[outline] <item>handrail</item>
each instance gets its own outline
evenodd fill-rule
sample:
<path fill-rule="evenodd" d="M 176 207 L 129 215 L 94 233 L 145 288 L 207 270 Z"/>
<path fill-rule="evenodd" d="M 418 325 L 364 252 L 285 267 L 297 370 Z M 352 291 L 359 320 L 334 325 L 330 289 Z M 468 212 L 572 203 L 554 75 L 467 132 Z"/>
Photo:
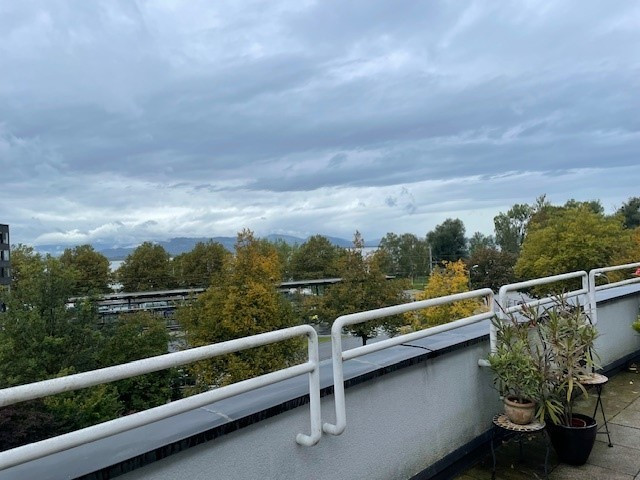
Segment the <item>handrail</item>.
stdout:
<path fill-rule="evenodd" d="M 558 297 L 565 298 L 569 298 L 581 295 L 589 295 L 589 285 L 587 273 L 584 271 L 576 271 L 568 273 L 545 277 L 504 285 L 499 289 L 498 302 L 497 319 L 501 321 L 505 320 L 508 314 L 519 311 L 526 307 L 541 307 L 555 302 Z M 516 291 L 520 289 L 572 279 L 575 278 L 582 278 L 582 288 L 578 290 L 570 291 L 555 297 L 546 297 L 517 305 L 513 306 L 507 306 L 506 296 L 509 291 Z M 497 347 L 497 334 L 495 325 L 492 323 L 490 327 L 490 352 L 495 354 Z M 488 366 L 488 360 L 482 359 L 478 362 L 480 366 Z"/>
<path fill-rule="evenodd" d="M 144 359 L 115 366 L 0 390 L 0 407 L 64 392 L 72 391 L 183 365 L 193 362 L 269 344 L 305 335 L 308 340 L 308 361 L 304 363 L 222 387 L 150 409 L 41 441 L 0 452 L 0 471 L 26 462 L 139 427 L 233 396 L 304 374 L 309 374 L 310 413 L 311 435 L 297 434 L 296 443 L 306 446 L 315 445 L 322 436 L 321 423 L 318 341 L 316 330 L 308 324 L 288 328 Z"/>
<path fill-rule="evenodd" d="M 476 323 L 494 317 L 494 308 L 493 293 L 490 288 L 482 289 L 404 304 L 340 316 L 334 322 L 331 330 L 335 409 L 336 419 L 336 424 L 324 423 L 323 428 L 324 432 L 334 435 L 340 435 L 346 429 L 346 412 L 344 386 L 343 362 L 360 356 L 411 341 L 431 336 L 435 334 L 451 330 Z M 398 336 L 372 344 L 342 351 L 342 330 L 345 326 L 362 323 L 371 320 L 396 315 L 462 300 L 481 297 L 487 298 L 488 312 L 471 316 L 445 324 Z"/>
<path fill-rule="evenodd" d="M 595 295 L 596 291 L 599 291 L 620 286 L 636 283 L 640 282 L 640 277 L 620 281 L 597 286 L 595 282 L 596 277 L 607 272 L 640 267 L 640 262 L 621 265 L 592 269 L 589 273 L 589 300 L 592 316 L 592 323 L 597 325 L 597 305 Z"/>

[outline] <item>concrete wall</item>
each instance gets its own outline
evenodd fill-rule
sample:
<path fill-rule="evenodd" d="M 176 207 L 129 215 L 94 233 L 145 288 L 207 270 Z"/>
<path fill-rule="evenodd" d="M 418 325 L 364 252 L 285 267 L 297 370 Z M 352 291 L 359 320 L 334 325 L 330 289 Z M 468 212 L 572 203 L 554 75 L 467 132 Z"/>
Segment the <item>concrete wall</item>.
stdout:
<path fill-rule="evenodd" d="M 603 367 L 614 364 L 620 359 L 640 350 L 640 336 L 629 326 L 637 318 L 640 302 L 640 295 L 636 294 L 613 299 L 598 305 L 598 328 L 600 335 L 596 342 L 596 351 L 600 357 L 599 362 Z"/>
<path fill-rule="evenodd" d="M 293 410 L 177 454 L 121 477 L 125 479 L 164 479 L 187 478 L 191 480 L 216 478 L 225 479 L 281 478 L 286 479 L 374 479 L 409 478 L 489 429 L 492 417 L 500 407 L 497 393 L 492 389 L 491 371 L 478 367 L 477 361 L 488 354 L 488 340 L 362 383 L 346 390 L 347 430 L 339 436 L 324 435 L 317 446 L 299 447 L 294 440 L 295 433 L 308 430 L 308 411 L 306 407 Z M 334 421 L 333 396 L 323 398 L 323 421 Z"/>

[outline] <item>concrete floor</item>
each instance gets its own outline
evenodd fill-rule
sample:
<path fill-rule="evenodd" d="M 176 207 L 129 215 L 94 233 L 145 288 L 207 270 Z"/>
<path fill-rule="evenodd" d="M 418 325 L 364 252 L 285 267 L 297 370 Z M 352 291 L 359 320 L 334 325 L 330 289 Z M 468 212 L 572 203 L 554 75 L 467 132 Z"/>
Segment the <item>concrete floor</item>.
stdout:
<path fill-rule="evenodd" d="M 549 479 L 554 480 L 574 479 L 589 480 L 640 480 L 640 375 L 636 373 L 624 372 L 613 376 L 604 387 L 602 396 L 605 412 L 607 416 L 613 447 L 609 448 L 606 434 L 598 434 L 596 443 L 586 464 L 578 467 L 559 464 L 552 449 L 549 463 L 550 469 Z M 519 461 L 517 442 L 512 442 L 502 445 L 497 451 L 496 479 L 509 480 L 531 480 L 544 478 L 544 443 L 540 435 L 536 435 L 524 444 L 524 462 Z M 492 462 L 490 454 L 466 472 L 456 477 L 456 480 L 483 480 L 491 478 Z M 581 413 L 592 415 L 596 400 L 596 393 L 591 391 L 589 397 L 580 400 L 577 405 L 577 410 Z M 596 416 L 600 431 L 604 430 L 602 416 L 599 411 Z"/>

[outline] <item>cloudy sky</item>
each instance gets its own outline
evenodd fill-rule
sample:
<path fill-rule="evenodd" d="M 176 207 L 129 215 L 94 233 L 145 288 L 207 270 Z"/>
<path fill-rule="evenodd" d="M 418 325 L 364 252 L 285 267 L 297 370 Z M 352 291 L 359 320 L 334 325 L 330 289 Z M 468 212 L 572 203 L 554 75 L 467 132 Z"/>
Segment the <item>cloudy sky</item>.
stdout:
<path fill-rule="evenodd" d="M 609 212 L 640 191 L 640 4 L 636 2 L 460 1 L 244 1 L 28 1 L 0 0 L 0 223 L 10 223 L 13 243 L 68 244 L 104 241 L 126 244 L 173 237 L 233 235 L 245 226 L 260 234 L 279 233 L 301 236 L 318 233 L 349 238 L 357 228 L 370 240 L 388 232 L 424 234 L 448 217 L 461 217 L 470 233 L 492 233 L 494 215 L 516 203 L 531 202 L 544 192 L 553 203 L 599 198 Z"/>

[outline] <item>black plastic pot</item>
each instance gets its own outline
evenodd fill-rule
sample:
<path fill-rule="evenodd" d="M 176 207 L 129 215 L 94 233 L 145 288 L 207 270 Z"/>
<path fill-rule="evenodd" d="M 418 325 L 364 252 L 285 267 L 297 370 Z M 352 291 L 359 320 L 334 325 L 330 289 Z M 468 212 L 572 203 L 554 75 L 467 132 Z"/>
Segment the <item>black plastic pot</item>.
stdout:
<path fill-rule="evenodd" d="M 558 456 L 559 461 L 571 465 L 581 465 L 585 464 L 591 452 L 596 438 L 597 428 L 597 424 L 596 420 L 589 416 L 578 414 L 573 414 L 574 422 L 574 426 L 548 424 L 548 432 L 553 446 Z"/>

